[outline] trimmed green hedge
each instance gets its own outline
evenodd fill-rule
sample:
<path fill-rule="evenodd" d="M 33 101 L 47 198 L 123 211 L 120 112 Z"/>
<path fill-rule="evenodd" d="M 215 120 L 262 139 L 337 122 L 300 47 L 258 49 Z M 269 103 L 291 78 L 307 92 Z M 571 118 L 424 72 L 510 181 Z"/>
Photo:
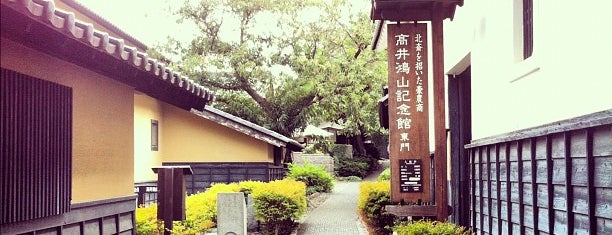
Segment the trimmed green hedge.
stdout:
<path fill-rule="evenodd" d="M 255 211 L 255 218 L 263 225 L 262 232 L 265 234 L 290 234 L 295 226 L 295 220 L 298 220 L 306 211 L 307 204 L 306 193 L 306 186 L 303 182 L 287 179 L 286 180 L 274 181 L 253 189 L 253 195 Z"/>
<path fill-rule="evenodd" d="M 390 233 L 396 216 L 386 213 L 385 206 L 390 204 L 390 181 L 381 181 L 379 182 L 362 182 L 360 185 L 360 189 L 358 201 L 358 210 L 365 218 L 369 225 L 375 229 L 376 234 L 386 234 Z"/>
<path fill-rule="evenodd" d="M 289 171 L 286 178 L 297 180 L 305 183 L 307 188 L 307 194 L 309 195 L 316 192 L 331 192 L 334 184 L 334 177 L 323 169 L 323 168 L 306 163 L 306 164 L 300 166 L 291 164 L 289 167 Z"/>
<path fill-rule="evenodd" d="M 460 226 L 450 223 L 446 222 L 432 221 L 424 221 L 419 221 L 407 223 L 403 223 L 395 226 L 394 231 L 399 235 L 468 235 L 473 233 L 470 230 Z"/>
<path fill-rule="evenodd" d="M 352 158 L 335 158 L 335 164 L 334 168 L 336 175 L 341 177 L 356 176 L 363 178 L 375 167 L 377 163 L 377 159 L 371 157 L 365 156 L 356 156 Z"/>
<path fill-rule="evenodd" d="M 238 183 L 224 184 L 215 184 L 205 192 L 186 196 L 186 220 L 183 221 L 173 222 L 173 227 L 172 234 L 198 234 L 216 226 L 217 207 L 217 193 L 224 192 L 243 192 L 247 194 L 253 194 L 256 218 L 268 228 L 282 228 L 287 227 L 289 233 L 283 233 L 284 230 L 277 234 L 289 234 L 295 224 L 294 220 L 296 220 L 305 213 L 306 207 L 306 187 L 304 183 L 289 179 L 266 183 L 254 181 L 246 181 Z M 163 222 L 157 220 L 157 205 L 153 204 L 147 207 L 141 207 L 136 209 L 136 234 L 141 235 L 156 235 L 163 234 Z"/>

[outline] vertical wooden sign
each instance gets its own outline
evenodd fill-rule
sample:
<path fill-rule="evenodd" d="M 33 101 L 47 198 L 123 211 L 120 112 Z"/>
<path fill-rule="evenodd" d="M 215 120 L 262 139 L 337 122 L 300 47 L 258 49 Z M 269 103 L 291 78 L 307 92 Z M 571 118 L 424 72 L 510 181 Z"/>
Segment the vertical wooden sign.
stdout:
<path fill-rule="evenodd" d="M 430 178 L 429 135 L 427 53 L 427 23 L 410 23 L 408 24 L 391 24 L 387 25 L 388 65 L 389 123 L 391 182 L 391 201 L 395 203 L 413 203 L 418 201 L 431 202 Z"/>

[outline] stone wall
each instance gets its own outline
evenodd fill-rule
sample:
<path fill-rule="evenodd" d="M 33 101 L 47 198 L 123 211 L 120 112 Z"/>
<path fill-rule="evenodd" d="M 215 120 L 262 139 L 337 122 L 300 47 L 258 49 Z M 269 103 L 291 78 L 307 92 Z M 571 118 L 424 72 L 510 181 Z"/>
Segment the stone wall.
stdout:
<path fill-rule="evenodd" d="M 297 165 L 303 165 L 307 163 L 311 164 L 312 165 L 319 166 L 326 170 L 330 174 L 334 175 L 334 159 L 330 156 L 326 154 L 304 154 L 301 152 L 294 152 L 293 155 L 293 163 Z"/>

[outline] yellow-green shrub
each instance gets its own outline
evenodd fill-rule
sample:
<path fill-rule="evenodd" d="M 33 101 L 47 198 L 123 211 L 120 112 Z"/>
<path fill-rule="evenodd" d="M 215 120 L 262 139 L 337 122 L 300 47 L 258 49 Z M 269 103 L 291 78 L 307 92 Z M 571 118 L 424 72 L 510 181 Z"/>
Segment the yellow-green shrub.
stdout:
<path fill-rule="evenodd" d="M 172 232 L 175 234 L 192 234 L 205 231 L 215 226 L 217 209 L 217 193 L 224 192 L 240 192 L 241 188 L 238 184 L 233 183 L 231 184 L 214 184 L 203 193 L 194 194 L 186 197 L 185 205 L 186 207 L 186 220 L 182 221 L 174 222 Z"/>
<path fill-rule="evenodd" d="M 386 168 L 386 169 L 382 171 L 380 175 L 378 176 L 377 181 L 390 181 L 391 176 L 390 172 L 390 168 Z"/>
<path fill-rule="evenodd" d="M 139 235 L 151 235 L 162 234 L 163 230 L 163 223 L 157 219 L 157 204 L 152 204 L 146 207 L 138 207 L 135 212 L 136 228 L 136 233 Z"/>
<path fill-rule="evenodd" d="M 390 204 L 390 181 L 381 181 L 379 182 L 364 182 L 360 184 L 360 189 L 358 201 L 358 209 L 368 222 L 371 225 L 377 229 L 377 233 L 389 233 L 390 229 L 394 222 L 395 217 L 393 215 L 386 213 L 385 206 Z"/>
<path fill-rule="evenodd" d="M 305 183 L 289 179 L 266 183 L 255 181 L 246 181 L 238 183 L 224 184 L 215 184 L 204 192 L 191 195 L 186 197 L 186 220 L 173 222 L 172 234 L 184 234 L 188 235 L 195 234 L 205 231 L 215 226 L 217 209 L 217 193 L 224 192 L 244 192 L 247 194 L 251 193 L 254 199 L 255 213 L 257 219 L 271 229 L 277 229 L 282 232 L 286 229 L 291 232 L 293 221 L 298 219 L 306 212 L 306 188 Z M 163 234 L 163 222 L 156 219 L 157 214 L 157 205 L 153 204 L 150 206 L 136 209 L 136 223 L 138 235 L 152 235 Z"/>
<path fill-rule="evenodd" d="M 261 186 L 265 184 L 264 182 L 258 181 L 252 181 L 248 180 L 250 181 L 243 181 L 239 182 L 239 186 L 241 187 L 241 192 L 243 192 L 246 194 L 251 194 L 254 189 Z"/>
<path fill-rule="evenodd" d="M 177 221 L 173 222 L 172 234 L 196 234 L 207 230 L 215 226 L 217 207 L 217 193 L 222 192 L 240 192 L 242 188 L 237 183 L 232 184 L 215 184 L 203 193 L 194 194 L 186 197 L 185 201 L 186 211 L 186 219 L 183 221 Z M 163 222 L 157 220 L 157 205 L 153 204 L 147 207 L 136 208 L 136 226 L 138 235 L 149 235 L 162 234 L 163 228 Z"/>
<path fill-rule="evenodd" d="M 463 227 L 450 223 L 446 222 L 430 221 L 418 221 L 414 222 L 408 223 L 403 223 L 398 225 L 394 227 L 394 231 L 399 235 L 467 235 L 472 233 L 469 230 Z"/>
<path fill-rule="evenodd" d="M 331 192 L 334 182 L 334 177 L 326 171 L 321 167 L 307 163 L 303 165 L 295 165 L 291 164 L 289 167 L 289 171 L 286 178 L 294 179 L 305 183 L 307 187 L 307 191 L 310 195 L 315 192 Z"/>
<path fill-rule="evenodd" d="M 263 232 L 270 234 L 287 234 L 291 233 L 295 220 L 299 219 L 305 212 L 307 204 L 306 195 L 306 185 L 302 182 L 289 179 L 284 180 L 274 181 L 254 188 L 253 193 L 255 212 L 255 218 L 259 221 L 263 223 Z"/>

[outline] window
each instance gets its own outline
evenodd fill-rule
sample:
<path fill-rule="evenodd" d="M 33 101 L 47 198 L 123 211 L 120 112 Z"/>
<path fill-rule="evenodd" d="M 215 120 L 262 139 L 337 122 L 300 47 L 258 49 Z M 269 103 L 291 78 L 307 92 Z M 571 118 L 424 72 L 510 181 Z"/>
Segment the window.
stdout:
<path fill-rule="evenodd" d="M 151 120 L 151 150 L 154 151 L 158 151 L 159 144 L 158 139 L 158 120 Z"/>
<path fill-rule="evenodd" d="M 538 29 L 535 24 L 537 21 L 538 2 L 536 1 L 534 6 L 534 0 L 514 0 L 513 22 L 514 62 L 514 66 L 510 66 L 510 78 L 509 82 L 512 83 L 528 77 L 540 70 L 540 63 L 538 59 L 538 51 L 534 36 L 534 28 Z"/>
<path fill-rule="evenodd" d="M 523 29 L 523 59 L 526 59 L 532 56 L 533 50 L 533 0 L 523 0 L 523 25 L 522 23 Z"/>
<path fill-rule="evenodd" d="M 70 210 L 71 187 L 72 133 L 72 92 L 71 88 L 2 68 L 0 72 L 0 126 L 1 133 L 0 142 L 2 156 L 0 160 L 0 225 L 4 224 L 41 218 L 65 213 Z"/>
<path fill-rule="evenodd" d="M 534 39 L 533 35 L 534 29 L 534 9 L 533 0 L 514 0 L 514 17 L 513 21 L 514 29 L 514 49 L 515 61 L 518 62 L 524 61 L 532 57 L 534 50 Z"/>

